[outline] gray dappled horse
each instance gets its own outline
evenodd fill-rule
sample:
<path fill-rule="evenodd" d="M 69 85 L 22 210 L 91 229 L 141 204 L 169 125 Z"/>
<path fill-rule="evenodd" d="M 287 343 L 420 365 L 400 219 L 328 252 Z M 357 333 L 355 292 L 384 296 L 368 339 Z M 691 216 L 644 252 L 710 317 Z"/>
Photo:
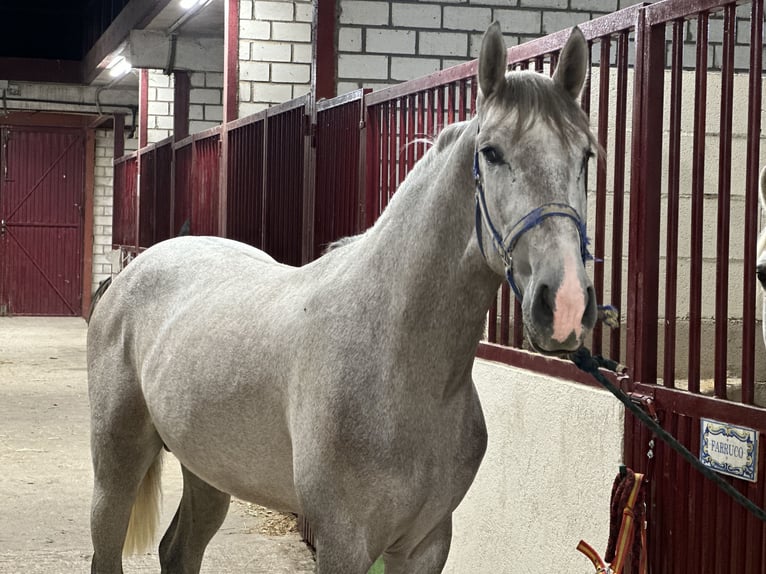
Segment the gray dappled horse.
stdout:
<path fill-rule="evenodd" d="M 92 507 L 93 573 L 120 573 L 122 551 L 152 540 L 163 444 L 180 460 L 185 484 L 180 505 L 158 548 L 163 572 L 198 572 L 206 545 L 224 521 L 231 496 L 306 516 L 315 531 L 318 574 L 364 574 L 379 555 L 384 557 L 387 574 L 441 572 L 449 551 L 452 513 L 471 485 L 485 451 L 487 434 L 471 372 L 486 313 L 505 277 L 520 298 L 529 342 L 539 351 L 557 355 L 577 349 L 593 327 L 597 314 L 592 285 L 585 272 L 586 241 L 581 217 L 586 215 L 585 167 L 594 145 L 587 118 L 577 103 L 588 66 L 586 42 L 578 28 L 572 32 L 552 79 L 534 72 L 506 72 L 506 51 L 498 24 L 493 24 L 485 35 L 480 55 L 478 114 L 473 120 L 448 126 L 408 176 L 379 220 L 366 233 L 299 269 L 281 265 L 256 248 L 218 237 L 175 238 L 148 249 L 117 276 L 93 314 L 87 338 L 95 482 Z"/>
<path fill-rule="evenodd" d="M 757 243 L 757 254 L 756 271 L 759 283 L 766 292 L 766 227 L 760 231 Z M 759 201 L 762 210 L 766 211 L 766 165 L 761 170 L 759 178 Z M 766 294 L 762 294 L 762 337 L 766 345 Z"/>

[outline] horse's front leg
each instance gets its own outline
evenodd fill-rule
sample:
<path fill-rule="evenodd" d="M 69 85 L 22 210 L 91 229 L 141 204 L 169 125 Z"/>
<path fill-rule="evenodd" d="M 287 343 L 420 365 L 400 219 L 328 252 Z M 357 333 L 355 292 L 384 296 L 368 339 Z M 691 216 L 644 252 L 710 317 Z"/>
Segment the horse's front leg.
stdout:
<path fill-rule="evenodd" d="M 316 574 L 367 574 L 374 561 L 370 556 L 367 547 L 367 543 L 361 535 L 361 529 L 355 528 L 347 522 L 323 520 L 317 525 L 311 524 L 315 534 L 316 548 Z"/>
<path fill-rule="evenodd" d="M 450 548 L 452 532 L 452 518 L 450 514 L 438 525 L 413 547 L 389 550 L 384 554 L 385 574 L 437 574 L 441 573 L 446 562 Z"/>

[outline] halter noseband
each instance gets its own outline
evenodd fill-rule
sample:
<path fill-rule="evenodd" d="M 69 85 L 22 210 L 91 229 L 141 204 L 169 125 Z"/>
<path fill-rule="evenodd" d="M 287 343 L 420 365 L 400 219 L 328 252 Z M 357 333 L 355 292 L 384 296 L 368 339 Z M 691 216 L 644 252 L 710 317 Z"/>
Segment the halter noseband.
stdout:
<path fill-rule="evenodd" d="M 475 227 L 480 251 L 486 260 L 486 255 L 483 247 L 482 230 L 482 221 L 488 230 L 494 246 L 504 263 L 506 278 L 518 301 L 522 302 L 522 295 L 513 277 L 513 265 L 512 252 L 516 244 L 523 234 L 538 225 L 545 219 L 556 216 L 568 217 L 576 224 L 580 241 L 580 249 L 583 262 L 593 259 L 587 248 L 588 242 L 585 223 L 575 209 L 568 204 L 552 202 L 538 206 L 522 217 L 514 224 L 504 240 L 493 224 L 488 211 L 480 173 L 478 151 L 475 150 L 473 172 L 476 187 L 475 200 L 476 204 L 475 219 Z"/>

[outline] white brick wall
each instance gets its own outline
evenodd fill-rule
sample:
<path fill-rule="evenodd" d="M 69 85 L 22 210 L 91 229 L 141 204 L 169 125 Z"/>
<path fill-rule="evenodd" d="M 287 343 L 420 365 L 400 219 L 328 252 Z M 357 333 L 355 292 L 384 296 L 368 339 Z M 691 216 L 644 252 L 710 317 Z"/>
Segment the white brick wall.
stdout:
<path fill-rule="evenodd" d="M 362 87 L 378 88 L 422 76 L 425 70 L 432 70 L 435 58 L 439 61 L 438 70 L 478 57 L 482 34 L 492 20 L 499 21 L 509 47 L 555 32 L 635 4 L 636 0 L 339 0 L 338 49 L 338 94 Z M 735 68 L 746 71 L 749 65 L 749 5 L 738 7 L 735 55 Z M 722 56 L 722 38 L 721 15 L 715 14 L 710 17 L 710 61 L 713 68 L 720 68 Z M 696 34 L 696 20 L 686 23 L 687 42 L 694 41 Z M 685 65 L 693 65 L 694 47 L 690 42 L 686 47 Z M 370 66 L 360 65 L 364 60 L 353 56 L 367 56 Z M 412 62 L 406 63 L 402 58 L 409 58 Z"/>
<path fill-rule="evenodd" d="M 213 72 L 197 72 L 190 75 L 190 86 L 189 135 L 220 125 L 223 117 L 223 73 Z"/>
<path fill-rule="evenodd" d="M 148 77 L 148 100 L 147 137 L 148 143 L 154 143 L 162 140 L 173 134 L 174 77 L 165 74 L 160 70 L 149 70 Z"/>
<path fill-rule="evenodd" d="M 112 165 L 114 136 L 112 130 L 96 130 L 95 139 L 95 162 L 93 211 L 94 217 L 93 240 L 92 293 L 96 290 L 100 282 L 110 276 L 112 272 L 111 264 L 107 256 L 111 252 L 112 238 L 113 179 L 113 170 Z"/>
<path fill-rule="evenodd" d="M 310 92 L 311 69 L 313 4 L 310 0 L 240 0 L 239 53 L 239 98 L 238 115 L 242 117 Z"/>
<path fill-rule="evenodd" d="M 223 113 L 222 96 L 223 74 L 218 72 L 195 72 L 190 75 L 190 85 L 189 134 L 193 134 L 219 125 L 222 121 Z M 148 143 L 154 143 L 162 140 L 173 134 L 174 122 L 173 114 L 174 94 L 174 80 L 172 76 L 168 76 L 159 70 L 149 70 L 148 111 Z"/>

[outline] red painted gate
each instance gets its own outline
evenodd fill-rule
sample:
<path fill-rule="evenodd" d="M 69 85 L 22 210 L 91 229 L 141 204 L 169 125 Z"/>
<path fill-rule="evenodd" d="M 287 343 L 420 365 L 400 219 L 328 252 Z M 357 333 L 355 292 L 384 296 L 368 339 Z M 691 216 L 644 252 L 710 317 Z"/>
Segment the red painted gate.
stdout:
<path fill-rule="evenodd" d="M 82 282 L 85 133 L 81 130 L 6 126 L 1 128 L 2 153 L 0 163 L 0 315 L 42 315 L 79 316 L 81 312 Z"/>

